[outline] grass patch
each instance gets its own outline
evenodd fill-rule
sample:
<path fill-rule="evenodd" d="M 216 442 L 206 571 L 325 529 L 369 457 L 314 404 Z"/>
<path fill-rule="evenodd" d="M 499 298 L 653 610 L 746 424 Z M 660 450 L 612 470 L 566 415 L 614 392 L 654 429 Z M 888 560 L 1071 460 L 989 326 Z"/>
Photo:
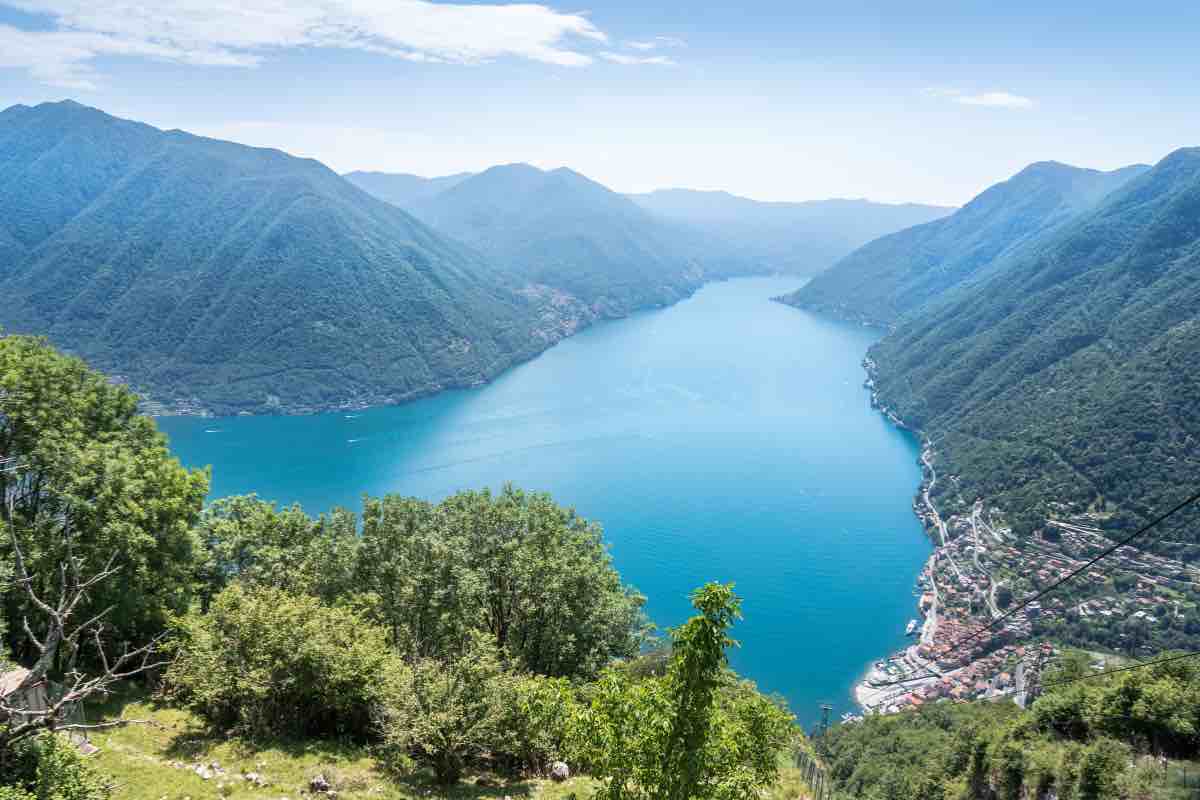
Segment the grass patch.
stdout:
<path fill-rule="evenodd" d="M 201 800 L 211 798 L 232 798 L 236 800 L 294 800 L 323 797 L 309 791 L 309 781 L 323 774 L 341 800 L 421 800 L 452 797 L 456 800 L 564 800 L 572 793 L 584 798 L 593 794 L 594 782 L 578 777 L 559 785 L 546 780 L 511 780 L 499 775 L 472 775 L 451 790 L 436 785 L 428 774 L 420 773 L 395 780 L 377 766 L 367 747 L 351 743 L 323 741 L 254 742 L 212 735 L 192 713 L 156 704 L 140 691 L 133 690 L 87 709 L 90 722 L 123 716 L 148 722 L 91 734 L 90 741 L 100 749 L 92 763 L 116 782 L 120 800 Z M 218 767 L 207 780 L 196 772 L 197 765 Z M 266 785 L 257 785 L 245 777 L 253 772 Z"/>

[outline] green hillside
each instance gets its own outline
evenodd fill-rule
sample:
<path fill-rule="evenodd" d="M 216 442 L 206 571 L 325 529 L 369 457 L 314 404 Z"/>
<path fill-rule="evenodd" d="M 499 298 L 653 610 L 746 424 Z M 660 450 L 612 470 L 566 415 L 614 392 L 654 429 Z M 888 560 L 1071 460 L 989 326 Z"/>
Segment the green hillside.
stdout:
<path fill-rule="evenodd" d="M 827 268 L 856 249 L 881 236 L 947 216 L 953 212 L 953 208 L 916 204 L 885 204 L 856 199 L 837 199 L 803 202 L 760 202 L 719 191 L 699 191 L 683 189 L 666 189 L 630 197 L 643 208 L 659 216 L 702 230 L 710 231 L 736 246 L 741 253 L 773 270 L 811 276 Z"/>
<path fill-rule="evenodd" d="M 870 716 L 859 722 L 838 726 L 815 742 L 836 787 L 832 800 L 1015 800 L 1056 797 L 1062 800 L 1192 800 L 1200 781 L 1196 759 L 1200 745 L 1195 725 L 1200 706 L 1198 661 L 1163 653 L 1154 665 L 1111 675 L 1100 675 L 1087 654 L 1071 651 L 1045 673 L 1046 692 L 1024 711 L 1009 700 L 961 704 L 939 703 L 892 715 Z"/>
<path fill-rule="evenodd" d="M 1200 272 L 1200 148 L 1177 151 L 1106 199 L 1099 207 L 1042 240 L 990 280 L 955 293 L 936 309 L 907 320 L 871 350 L 879 401 L 935 441 L 943 472 L 957 476 L 957 491 L 939 485 L 948 506 L 980 496 L 1008 511 L 1019 534 L 1029 534 L 1048 516 L 1091 511 L 1094 523 L 1112 531 L 1124 531 L 1195 490 L 1200 464 Z M 1154 539 L 1157 551 L 1192 561 L 1200 557 L 1200 530 L 1192 519 L 1170 525 Z"/>
<path fill-rule="evenodd" d="M 516 361 L 530 357 L 573 329 L 579 320 L 570 304 L 544 305 L 538 292 L 521 291 L 475 254 L 439 235 L 404 212 L 361 191 L 316 161 L 137 124 L 70 102 L 7 109 L 0 117 L 0 221 L 0 325 L 10 331 L 46 334 L 54 343 L 129 381 L 155 400 L 227 412 L 324 407 L 342 403 L 389 402 L 488 379 Z"/>
<path fill-rule="evenodd" d="M 523 163 L 490 168 L 410 207 L 413 213 L 434 228 L 474 248 L 521 280 L 553 287 L 585 302 L 600 316 L 622 316 L 634 310 L 672 303 L 692 293 L 705 279 L 762 270 L 760 266 L 739 257 L 728 244 L 650 215 L 630 200 L 569 169 L 543 171 Z"/>
<path fill-rule="evenodd" d="M 1008 263 L 1020 258 L 1024 248 L 1094 206 L 1115 189 L 1149 168 L 1138 165 L 1110 172 L 1082 169 L 1054 162 L 1042 162 L 1031 165 L 1007 181 L 989 188 L 953 215 L 883 237 L 854 252 L 784 300 L 790 304 L 875 325 L 890 326 L 953 287 L 1003 270 Z"/>

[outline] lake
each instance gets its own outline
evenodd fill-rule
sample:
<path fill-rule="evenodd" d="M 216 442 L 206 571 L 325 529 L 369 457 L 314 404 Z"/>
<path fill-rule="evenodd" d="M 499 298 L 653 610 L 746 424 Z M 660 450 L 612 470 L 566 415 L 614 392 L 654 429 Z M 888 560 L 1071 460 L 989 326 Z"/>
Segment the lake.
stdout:
<path fill-rule="evenodd" d="M 478 389 L 451 392 L 402 406 L 304 417 L 160 418 L 174 450 L 188 466 L 213 465 L 213 496 L 250 492 L 315 513 L 340 505 L 358 510 L 362 494 L 398 493 L 436 500 L 462 489 L 513 484 L 547 492 L 603 525 L 621 576 L 647 596 L 648 615 L 663 628 L 687 619 L 689 590 L 709 580 L 734 581 L 745 602 L 732 664 L 767 691 L 783 694 L 807 728 L 819 718 L 819 703 L 830 702 L 837 715 L 854 707 L 849 691 L 868 665 L 901 645 L 904 625 L 914 614 L 913 583 L 931 548 L 910 508 L 920 478 L 917 443 L 871 409 L 860 362 L 877 333 L 771 302 L 770 298 L 799 287 L 799 279 L 753 278 L 713 283 L 673 307 L 595 326 Z"/>

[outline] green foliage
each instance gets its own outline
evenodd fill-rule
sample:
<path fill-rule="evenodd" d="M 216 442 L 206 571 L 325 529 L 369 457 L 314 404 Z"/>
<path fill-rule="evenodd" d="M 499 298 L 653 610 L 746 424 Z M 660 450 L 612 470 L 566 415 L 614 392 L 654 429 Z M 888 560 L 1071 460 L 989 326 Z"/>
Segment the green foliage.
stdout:
<path fill-rule="evenodd" d="M 594 689 L 590 703 L 580 711 L 571 729 L 576 757 L 603 782 L 601 797 L 617 800 L 652 798 L 687 800 L 694 798 L 752 798 L 777 775 L 777 755 L 792 736 L 791 716 L 749 686 L 734 683 L 725 671 L 727 647 L 733 644 L 727 633 L 741 605 L 729 585 L 709 584 L 693 593 L 693 604 L 701 613 L 672 632 L 673 650 L 666 677 L 636 680 L 620 670 L 607 670 Z"/>
<path fill-rule="evenodd" d="M 17 332 L 42 334 L 98 367 L 124 377 L 155 400 L 199 405 L 220 413 L 327 407 L 350 401 L 385 403 L 478 383 L 554 344 L 582 313 L 538 298 L 467 249 L 429 229 L 401 210 L 369 196 L 316 161 L 138 124 L 69 102 L 10 108 L 0 116 L 0 216 L 5 221 L 0 246 L 0 323 Z"/>
<path fill-rule="evenodd" d="M 500 735 L 495 744 L 496 750 L 509 755 L 515 769 L 543 775 L 553 761 L 563 759 L 567 753 L 570 722 L 578 711 L 575 691 L 566 679 L 527 675 L 508 675 L 500 687 Z"/>
<path fill-rule="evenodd" d="M 1033 717 L 1041 729 L 1082 741 L 1106 735 L 1139 745 L 1144 750 L 1176 756 L 1191 756 L 1200 751 L 1200 666 L 1194 659 L 1181 659 L 1168 663 L 1129 671 L 1098 679 L 1079 681 L 1063 686 L 1052 687 L 1032 708 Z M 1074 660 L 1060 670 L 1047 672 L 1046 681 L 1052 683 L 1091 672 Z M 1169 658 L 1172 653 L 1163 653 L 1160 657 Z"/>
<path fill-rule="evenodd" d="M 1165 774 L 1156 764 L 1160 754 L 1193 759 L 1200 751 L 1200 667 L 1191 659 L 1051 687 L 1025 712 L 1008 703 L 936 704 L 917 711 L 880 717 L 871 715 L 861 722 L 836 727 L 817 742 L 838 788 L 852 797 L 925 799 L 934 783 L 946 788 L 961 787 L 961 800 L 1020 800 L 1054 794 L 1063 800 L 1170 797 Z M 1045 682 L 1050 685 L 1090 674 L 1085 654 L 1068 653 L 1060 665 L 1046 673 Z M 1155 770 L 1131 761 L 1132 754 L 1153 755 Z"/>
<path fill-rule="evenodd" d="M 505 714 L 503 705 L 506 700 L 504 673 L 496 648 L 485 636 L 476 635 L 460 657 L 448 662 L 427 658 L 418 660 L 400 681 L 393 701 L 384 708 L 379 722 L 386 749 L 394 763 L 398 755 L 412 753 L 418 761 L 431 767 L 439 782 L 445 785 L 457 783 L 469 761 L 491 748 L 500 738 Z"/>
<path fill-rule="evenodd" d="M 243 588 L 235 583 L 215 597 L 207 614 L 192 613 L 177 622 L 177 656 L 165 676 L 166 696 L 195 712 L 215 728 L 258 736 L 313 736 L 344 735 L 361 739 L 371 735 L 372 716 L 404 674 L 404 666 L 387 642 L 386 633 L 350 610 L 325 606 L 313 597 L 291 595 L 274 588 Z"/>
<path fill-rule="evenodd" d="M 590 677 L 612 659 L 636 655 L 648 628 L 640 611 L 644 598 L 622 584 L 603 543 L 600 527 L 555 504 L 548 496 L 506 487 L 501 493 L 463 492 L 437 504 L 396 496 L 365 500 L 362 536 L 358 536 L 353 515 L 339 509 L 314 521 L 297 507 L 280 510 L 252 496 L 221 499 L 205 510 L 198 526 L 204 557 L 196 568 L 205 602 L 235 580 L 246 586 L 277 588 L 316 597 L 327 605 L 349 605 L 387 629 L 392 645 L 407 658 L 457 659 L 475 633 L 485 633 L 518 670 L 553 676 Z"/>
<path fill-rule="evenodd" d="M 152 420 L 136 413 L 136 397 L 123 387 L 113 386 L 79 360 L 59 354 L 43 340 L 17 336 L 0 336 L 0 458 L 13 458 L 18 469 L 0 473 L 0 496 L 12 497 L 13 503 L 0 508 L 0 529 L 12 528 L 23 545 L 28 569 L 41 596 L 55 598 L 67 540 L 85 575 L 95 575 L 115 556 L 120 578 L 102 583 L 89 592 L 87 607 L 79 609 L 81 619 L 112 607 L 105 621 L 116 640 L 141 642 L 161 631 L 168 613 L 185 609 L 191 597 L 194 538 L 191 529 L 207 490 L 207 473 L 185 470 L 171 454 Z M 17 630 L 25 613 L 23 593 L 7 592 L 5 613 L 10 630 Z M 7 534 L 0 543 L 0 563 L 7 563 L 11 554 Z"/>
<path fill-rule="evenodd" d="M 357 592 L 354 576 L 359 543 L 354 515 L 340 508 L 315 520 L 307 516 L 298 505 L 281 510 L 253 495 L 218 499 L 203 511 L 197 529 L 203 550 L 197 566 L 202 600 L 206 604 L 235 579 L 246 585 L 278 588 L 294 594 L 309 594 L 330 605 Z"/>
<path fill-rule="evenodd" d="M 0 754 L 0 800 L 107 800 L 112 794 L 112 786 L 81 757 L 74 745 L 61 735 L 46 733 L 36 738 L 23 741 L 13 753 Z"/>
<path fill-rule="evenodd" d="M 1081 800 L 1107 800 L 1116 796 L 1116 789 L 1119 777 L 1129 763 L 1129 749 L 1124 745 L 1109 738 L 1102 738 L 1085 748 L 1081 762 L 1077 796 Z"/>
<path fill-rule="evenodd" d="M 509 486 L 499 493 L 463 492 L 435 505 L 395 496 L 366 500 L 356 584 L 378 598 L 378 615 L 403 651 L 418 657 L 452 657 L 462 650 L 473 631 L 484 632 L 522 670 L 553 676 L 591 676 L 613 658 L 633 656 L 641 645 L 645 624 L 640 610 L 644 599 L 622 583 L 602 542 L 600 527 L 555 504 L 547 494 L 528 494 Z"/>
<path fill-rule="evenodd" d="M 1020 712 L 1011 704 L 977 704 L 965 705 L 935 704 L 917 712 L 867 717 L 861 722 L 836 726 L 816 743 L 838 790 L 855 797 L 884 797 L 897 791 L 904 800 L 920 798 L 917 788 L 930 783 L 946 786 L 959 782 L 969 790 L 968 798 L 978 798 L 991 781 L 992 763 L 990 757 L 992 742 L 989 732 L 1004 729 Z"/>

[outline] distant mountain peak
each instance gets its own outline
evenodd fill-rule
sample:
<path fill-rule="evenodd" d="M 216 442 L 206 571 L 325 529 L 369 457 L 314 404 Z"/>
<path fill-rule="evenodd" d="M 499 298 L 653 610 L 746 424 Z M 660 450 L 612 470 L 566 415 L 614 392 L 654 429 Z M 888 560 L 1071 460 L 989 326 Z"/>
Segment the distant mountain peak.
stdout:
<path fill-rule="evenodd" d="M 389 403 L 454 386 L 476 385 L 565 335 L 551 309 L 549 326 L 538 299 L 521 292 L 495 266 L 401 210 L 366 193 L 313 159 L 155 128 L 68 101 L 0 115 L 0 298 L 0 322 L 7 331 L 41 334 L 97 366 L 126 376 L 139 391 L 157 400 L 220 411 L 324 408 L 345 403 Z"/>
<path fill-rule="evenodd" d="M 848 318 L 887 326 L 961 285 L 996 270 L 1002 270 L 1010 257 L 1099 203 L 1144 170 L 1134 166 L 1108 172 L 1077 167 L 1054 161 L 1041 161 L 1029 165 L 1010 178 L 984 190 L 953 215 L 883 237 L 855 251 L 787 298 L 786 302 Z"/>

